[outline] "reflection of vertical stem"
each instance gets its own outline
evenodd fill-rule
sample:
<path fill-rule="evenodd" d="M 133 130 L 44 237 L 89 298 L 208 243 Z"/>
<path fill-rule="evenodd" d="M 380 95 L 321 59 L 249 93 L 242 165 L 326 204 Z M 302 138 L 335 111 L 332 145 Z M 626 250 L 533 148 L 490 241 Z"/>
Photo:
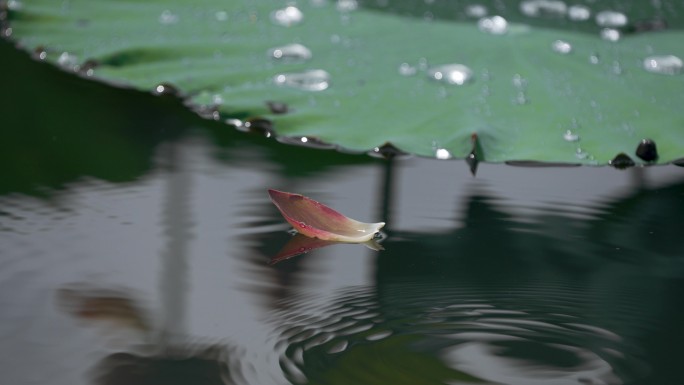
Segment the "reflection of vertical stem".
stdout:
<path fill-rule="evenodd" d="M 175 343 L 174 338 L 178 338 L 184 334 L 185 328 L 185 316 L 187 285 L 187 264 L 186 260 L 187 248 L 187 243 L 190 237 L 189 199 L 190 191 L 190 175 L 186 167 L 181 145 L 176 143 L 170 143 L 165 155 L 168 171 L 168 177 L 166 199 L 164 203 L 162 228 L 167 242 L 166 247 L 161 254 L 162 262 L 160 285 L 162 306 L 162 325 L 158 341 L 161 348 Z"/>
<path fill-rule="evenodd" d="M 384 173 L 382 181 L 381 197 L 381 208 L 383 221 L 386 223 L 385 228 L 385 232 L 390 233 L 391 229 L 391 214 L 393 205 L 392 204 L 392 195 L 394 180 L 394 165 L 396 160 L 393 156 L 389 156 L 384 165 Z"/>
<path fill-rule="evenodd" d="M 645 177 L 646 169 L 645 167 L 630 167 L 630 173 L 633 190 L 637 191 L 642 190 L 647 188 L 647 181 Z"/>

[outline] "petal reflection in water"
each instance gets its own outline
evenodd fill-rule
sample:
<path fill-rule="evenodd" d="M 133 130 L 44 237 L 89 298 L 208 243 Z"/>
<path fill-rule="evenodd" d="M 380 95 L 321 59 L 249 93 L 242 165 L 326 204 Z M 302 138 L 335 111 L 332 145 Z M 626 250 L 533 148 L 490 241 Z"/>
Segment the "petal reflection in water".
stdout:
<path fill-rule="evenodd" d="M 298 233 L 293 236 L 270 261 L 269 264 L 274 264 L 296 256 L 307 253 L 313 250 L 339 244 L 350 244 L 347 242 L 341 242 L 324 240 L 308 237 Z M 384 249 L 379 243 L 372 239 L 368 241 L 360 243 L 372 250 L 379 251 Z"/>

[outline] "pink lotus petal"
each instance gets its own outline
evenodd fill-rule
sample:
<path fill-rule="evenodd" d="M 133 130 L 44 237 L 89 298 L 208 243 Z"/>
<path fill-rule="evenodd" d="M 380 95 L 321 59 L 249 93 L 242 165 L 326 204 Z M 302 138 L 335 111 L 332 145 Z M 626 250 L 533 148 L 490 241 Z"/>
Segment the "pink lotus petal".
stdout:
<path fill-rule="evenodd" d="M 269 189 L 269 194 L 271 199 L 286 220 L 300 233 L 309 237 L 330 241 L 354 243 L 360 243 L 370 240 L 385 224 L 384 222 L 374 223 L 366 223 L 357 221 L 347 217 L 336 211 L 316 201 L 301 195 Z"/>

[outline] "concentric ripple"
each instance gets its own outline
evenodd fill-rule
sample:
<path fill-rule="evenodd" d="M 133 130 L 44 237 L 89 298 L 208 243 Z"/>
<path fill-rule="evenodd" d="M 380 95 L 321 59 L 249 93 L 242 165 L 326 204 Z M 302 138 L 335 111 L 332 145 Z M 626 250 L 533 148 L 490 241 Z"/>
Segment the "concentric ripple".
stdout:
<path fill-rule="evenodd" d="M 543 292 L 536 288 L 529 290 L 515 288 L 507 292 L 492 288 L 464 288 L 427 282 L 382 285 L 378 290 L 357 287 L 341 293 L 325 306 L 316 306 L 310 298 L 293 301 L 273 319 L 283 321 L 279 330 L 277 347 L 281 357 L 281 367 L 290 382 L 316 384 L 370 384 L 393 383 L 448 384 L 488 383 L 511 384 L 623 384 L 644 376 L 649 371 L 630 339 L 610 330 L 595 317 L 591 320 L 581 311 L 586 305 L 580 294 L 567 287 L 546 287 L 548 294 L 536 298 L 530 294 Z M 549 304 L 544 297 L 558 295 L 555 304 Z"/>

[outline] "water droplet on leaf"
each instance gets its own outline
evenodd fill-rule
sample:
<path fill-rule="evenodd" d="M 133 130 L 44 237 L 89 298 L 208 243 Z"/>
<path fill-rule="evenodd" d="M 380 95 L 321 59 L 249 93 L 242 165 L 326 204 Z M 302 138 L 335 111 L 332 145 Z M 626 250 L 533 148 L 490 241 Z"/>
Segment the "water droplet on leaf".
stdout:
<path fill-rule="evenodd" d="M 458 85 L 462 85 L 472 80 L 473 76 L 472 70 L 466 66 L 461 64 L 448 64 L 429 69 L 427 74 L 431 79 L 449 84 Z"/>
<path fill-rule="evenodd" d="M 600 35 L 603 40 L 614 42 L 619 41 L 621 37 L 620 31 L 616 29 L 612 28 L 605 28 L 601 30 Z"/>
<path fill-rule="evenodd" d="M 574 133 L 570 130 L 566 130 L 564 134 L 563 135 L 563 139 L 566 141 L 570 142 L 574 142 L 579 141 L 579 135 L 578 135 Z"/>
<path fill-rule="evenodd" d="M 681 73 L 683 66 L 683 61 L 679 57 L 672 55 L 668 55 L 664 56 L 651 56 L 644 59 L 643 64 L 644 69 L 650 72 L 660 74 L 671 75 L 675 75 Z"/>
<path fill-rule="evenodd" d="M 47 57 L 47 53 L 46 49 L 42 46 L 39 46 L 35 48 L 33 55 L 34 58 L 38 60 L 45 60 Z"/>
<path fill-rule="evenodd" d="M 413 66 L 412 66 L 408 63 L 401 63 L 398 69 L 399 74 L 403 76 L 412 76 L 416 74 L 417 72 L 417 68 Z"/>
<path fill-rule="evenodd" d="M 568 8 L 568 18 L 573 21 L 584 21 L 589 19 L 591 15 L 591 10 L 587 6 L 581 5 L 573 5 Z"/>
<path fill-rule="evenodd" d="M 285 73 L 276 75 L 273 79 L 276 85 L 285 86 L 309 91 L 322 91 L 330 87 L 330 74 L 324 70 L 318 69 L 294 73 Z"/>
<path fill-rule="evenodd" d="M 392 159 L 409 157 L 411 155 L 399 149 L 390 143 L 388 142 L 381 146 L 376 147 L 367 153 L 370 155 L 377 158 L 388 159 Z"/>
<path fill-rule="evenodd" d="M 556 52 L 562 54 L 568 54 L 572 51 L 572 47 L 571 44 L 565 41 L 561 40 L 557 40 L 552 43 L 552 49 Z"/>
<path fill-rule="evenodd" d="M 544 16 L 561 17 L 565 15 L 567 11 L 567 6 L 563 1 L 557 0 L 527 0 L 521 2 L 519 6 L 521 12 L 528 17 L 537 17 Z"/>
<path fill-rule="evenodd" d="M 658 159 L 657 147 L 654 141 L 650 139 L 642 139 L 639 144 L 636 150 L 636 155 L 643 160 L 647 162 L 651 162 Z"/>
<path fill-rule="evenodd" d="M 271 120 L 260 118 L 253 118 L 249 119 L 239 126 L 238 125 L 234 126 L 240 131 L 258 134 L 262 135 L 268 138 L 274 135 L 273 124 Z"/>
<path fill-rule="evenodd" d="M 635 165 L 634 161 L 627 155 L 623 153 L 619 153 L 619 154 L 615 156 L 616 157 L 609 161 L 609 164 L 617 169 L 625 169 L 631 167 Z"/>
<path fill-rule="evenodd" d="M 270 49 L 268 52 L 268 56 L 274 59 L 281 60 L 294 60 L 303 61 L 308 60 L 312 58 L 312 53 L 310 49 L 301 44 L 295 43 Z"/>
<path fill-rule="evenodd" d="M 603 11 L 596 14 L 595 18 L 596 24 L 601 27 L 614 28 L 624 27 L 627 23 L 628 19 L 626 15 L 622 13 L 614 11 Z"/>
<path fill-rule="evenodd" d="M 298 24 L 302 22 L 304 17 L 303 13 L 297 7 L 293 6 L 288 6 L 286 7 L 275 11 L 271 13 L 271 19 L 274 24 L 282 26 L 289 27 Z"/>
<path fill-rule="evenodd" d="M 158 95 L 178 96 L 179 94 L 179 90 L 174 86 L 167 83 L 163 83 L 158 85 L 154 88 L 154 93 Z"/>
<path fill-rule="evenodd" d="M 443 160 L 450 159 L 452 158 L 452 154 L 446 149 L 442 148 L 439 148 L 435 150 L 435 157 L 438 159 Z"/>
<path fill-rule="evenodd" d="M 507 20 L 500 16 L 493 16 L 489 17 L 483 18 L 478 21 L 478 28 L 483 32 L 496 35 L 501 35 L 507 33 L 508 29 L 508 25 Z"/>
<path fill-rule="evenodd" d="M 57 64 L 64 68 L 67 68 L 73 70 L 78 64 L 78 58 L 74 55 L 71 54 L 67 52 L 63 52 L 59 57 L 57 60 Z"/>

